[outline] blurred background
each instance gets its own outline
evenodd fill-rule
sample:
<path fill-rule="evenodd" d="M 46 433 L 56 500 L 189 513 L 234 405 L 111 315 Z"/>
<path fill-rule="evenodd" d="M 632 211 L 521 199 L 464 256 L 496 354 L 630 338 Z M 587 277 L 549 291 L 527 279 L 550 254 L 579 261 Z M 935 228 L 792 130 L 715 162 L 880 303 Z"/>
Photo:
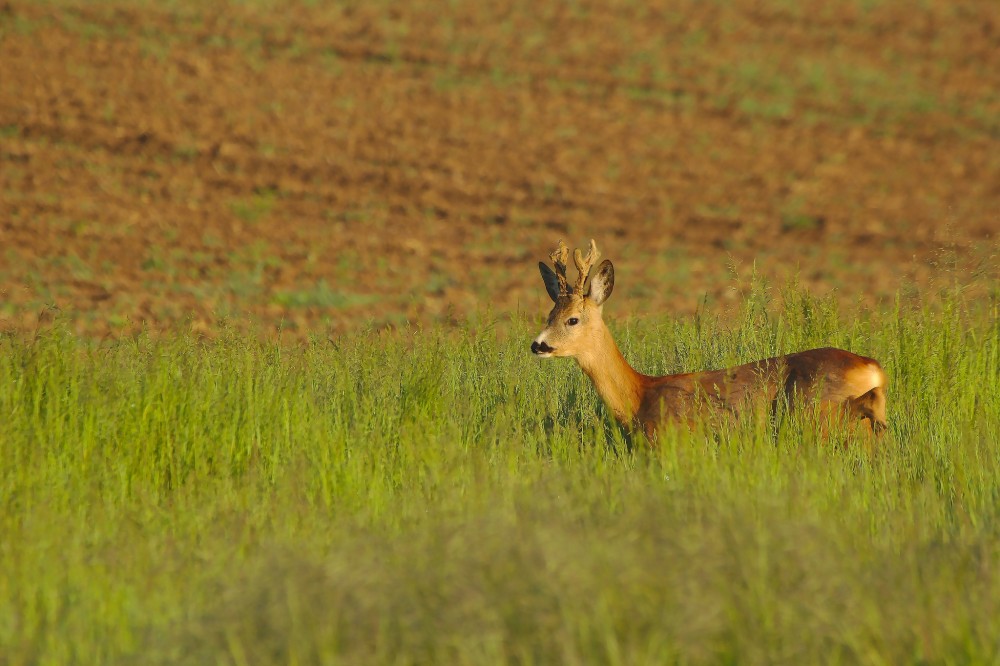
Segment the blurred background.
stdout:
<path fill-rule="evenodd" d="M 996 293 L 1000 187 L 1000 18 L 996 1 L 844 0 L 688 0 L 267 2 L 4 0 L 0 2 L 0 330 L 29 331 L 57 317 L 82 334 L 103 336 L 180 327 L 212 335 L 224 322 L 270 335 L 336 334 L 366 327 L 456 321 L 483 313 L 541 315 L 549 308 L 536 267 L 560 239 L 581 247 L 592 236 L 617 269 L 616 311 L 619 316 L 669 312 L 688 317 L 702 302 L 723 311 L 754 271 L 776 284 L 794 278 L 815 294 L 831 294 L 853 306 L 876 307 L 956 281 L 974 295 Z"/>

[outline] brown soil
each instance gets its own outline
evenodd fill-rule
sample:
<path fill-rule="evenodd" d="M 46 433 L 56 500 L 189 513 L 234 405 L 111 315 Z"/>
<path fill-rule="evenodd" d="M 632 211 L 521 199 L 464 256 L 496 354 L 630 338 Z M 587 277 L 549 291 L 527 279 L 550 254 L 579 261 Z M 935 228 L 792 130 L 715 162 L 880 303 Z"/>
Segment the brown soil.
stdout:
<path fill-rule="evenodd" d="M 616 313 L 691 312 L 704 297 L 717 304 L 732 297 L 752 269 L 779 282 L 794 274 L 810 290 L 872 305 L 953 278 L 996 292 L 1000 201 L 1000 18 L 993 0 L 965 3 L 834 3 L 636 3 L 602 0 L 586 3 L 468 2 L 362 3 L 329 10 L 300 5 L 181 3 L 0 2 L 0 329 L 31 330 L 42 320 L 61 317 L 82 333 L 105 335 L 180 324 L 211 333 L 224 320 L 297 334 L 458 318 L 484 312 L 540 314 L 548 305 L 535 266 L 561 238 L 580 246 L 591 236 L 617 267 Z"/>

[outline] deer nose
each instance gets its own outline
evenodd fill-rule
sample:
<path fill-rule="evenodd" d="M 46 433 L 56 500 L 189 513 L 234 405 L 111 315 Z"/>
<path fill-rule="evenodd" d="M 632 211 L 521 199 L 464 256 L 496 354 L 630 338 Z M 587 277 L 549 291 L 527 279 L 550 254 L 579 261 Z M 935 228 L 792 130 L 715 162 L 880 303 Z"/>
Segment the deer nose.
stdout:
<path fill-rule="evenodd" d="M 532 353 L 536 354 L 543 353 L 547 353 L 555 350 L 548 345 L 548 344 L 544 342 L 540 343 L 533 341 L 531 345 L 531 349 Z"/>

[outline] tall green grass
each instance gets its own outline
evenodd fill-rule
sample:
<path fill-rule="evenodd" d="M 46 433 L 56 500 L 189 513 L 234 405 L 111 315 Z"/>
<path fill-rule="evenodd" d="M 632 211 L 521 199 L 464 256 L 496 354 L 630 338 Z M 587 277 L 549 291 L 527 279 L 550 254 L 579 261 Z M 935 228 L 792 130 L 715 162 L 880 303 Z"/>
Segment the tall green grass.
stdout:
<path fill-rule="evenodd" d="M 526 352 L 538 324 L 520 321 L 472 330 L 437 329 L 362 334 L 287 348 L 232 334 L 210 342 L 182 336 L 103 342 L 79 340 L 57 328 L 31 339 L 0 337 L 0 664 L 289 664 L 996 663 L 1000 658 L 1000 336 L 996 303 L 971 306 L 946 295 L 925 309 L 897 307 L 883 314 L 843 317 L 833 306 L 791 293 L 777 310 L 755 294 L 728 325 L 713 319 L 634 321 L 613 327 L 626 354 L 642 371 L 662 373 L 719 366 L 812 346 L 834 344 L 879 358 L 890 375 L 889 431 L 871 452 L 848 431 L 820 440 L 803 412 L 775 423 L 734 422 L 717 429 L 668 429 L 654 448 L 613 424 L 572 362 L 538 362 Z"/>

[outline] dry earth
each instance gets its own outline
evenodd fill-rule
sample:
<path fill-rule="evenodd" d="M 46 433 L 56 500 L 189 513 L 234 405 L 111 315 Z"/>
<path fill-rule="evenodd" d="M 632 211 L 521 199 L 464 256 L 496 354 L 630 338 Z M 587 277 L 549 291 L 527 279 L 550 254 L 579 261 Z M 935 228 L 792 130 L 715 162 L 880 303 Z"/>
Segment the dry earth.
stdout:
<path fill-rule="evenodd" d="M 109 335 L 181 325 L 212 333 L 223 319 L 268 331 L 334 333 L 364 326 L 447 320 L 484 312 L 541 314 L 546 302 L 535 265 L 561 237 L 581 246 L 592 235 L 618 269 L 616 313 L 691 312 L 702 299 L 724 306 L 752 269 L 778 282 L 795 274 L 810 290 L 872 305 L 953 279 L 996 294 L 1000 200 L 1000 15 L 994 2 L 861 2 L 622 2 L 361 2 L 321 8 L 318 3 L 46 2 L 0 1 L 0 328 L 25 332 L 56 316 L 86 334 Z"/>

